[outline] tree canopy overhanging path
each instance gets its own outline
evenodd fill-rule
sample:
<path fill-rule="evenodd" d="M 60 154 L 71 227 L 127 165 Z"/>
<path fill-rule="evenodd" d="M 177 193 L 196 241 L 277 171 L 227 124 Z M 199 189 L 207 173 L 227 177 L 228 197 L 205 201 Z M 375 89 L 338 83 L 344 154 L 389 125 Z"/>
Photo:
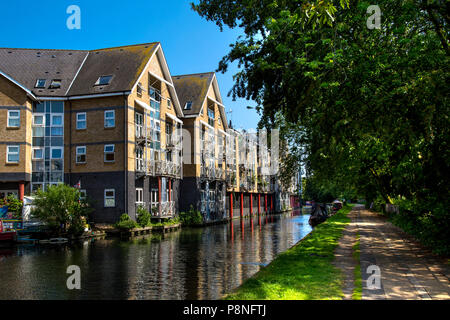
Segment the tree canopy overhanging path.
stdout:
<path fill-rule="evenodd" d="M 383 216 L 377 213 L 366 210 L 359 204 L 348 215 L 352 220 L 345 230 L 336 251 L 335 265 L 343 271 L 345 277 L 344 288 L 344 299 L 351 299 L 351 292 L 354 286 L 353 280 L 353 269 L 356 264 L 350 262 L 352 257 L 352 248 L 356 240 L 357 232 L 360 238 L 360 260 L 362 279 L 362 300 L 397 299 L 431 300 L 450 299 L 450 266 L 448 260 L 435 255 L 429 250 L 422 247 L 408 235 L 392 224 Z M 371 274 L 366 272 L 369 266 L 378 266 L 381 276 L 380 280 L 381 288 L 375 288 L 369 289 L 367 281 Z"/>

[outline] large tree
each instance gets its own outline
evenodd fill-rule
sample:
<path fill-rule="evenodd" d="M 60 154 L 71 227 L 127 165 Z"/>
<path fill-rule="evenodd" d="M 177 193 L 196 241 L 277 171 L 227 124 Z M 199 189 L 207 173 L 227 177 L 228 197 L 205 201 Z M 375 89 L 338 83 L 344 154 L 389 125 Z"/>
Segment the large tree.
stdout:
<path fill-rule="evenodd" d="M 430 216 L 448 226 L 448 215 L 444 208 L 450 205 L 449 179 L 450 165 L 449 131 L 450 99 L 448 84 L 450 80 L 450 19 L 450 0 L 378 0 L 377 4 L 381 11 L 381 29 L 369 29 L 367 23 L 373 12 L 366 13 L 371 2 L 352 0 L 348 1 L 248 0 L 235 1 L 219 0 L 200 0 L 193 8 L 202 16 L 217 23 L 218 27 L 242 27 L 244 34 L 231 45 L 231 50 L 220 62 L 218 70 L 224 73 L 231 62 L 238 62 L 240 70 L 235 76 L 235 84 L 230 93 L 235 97 L 242 97 L 255 100 L 262 115 L 261 126 L 272 127 L 281 115 L 288 125 L 287 133 L 292 145 L 302 146 L 295 155 L 306 164 L 308 170 L 318 180 L 350 183 L 369 200 L 379 197 L 388 203 L 396 199 L 405 199 L 411 202 L 419 217 Z"/>

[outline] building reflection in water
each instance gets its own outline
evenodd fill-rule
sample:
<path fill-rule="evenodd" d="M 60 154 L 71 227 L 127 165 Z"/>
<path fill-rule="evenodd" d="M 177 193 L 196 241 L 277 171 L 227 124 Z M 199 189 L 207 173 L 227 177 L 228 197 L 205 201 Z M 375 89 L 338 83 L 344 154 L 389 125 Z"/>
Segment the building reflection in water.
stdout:
<path fill-rule="evenodd" d="M 238 286 L 261 269 L 260 265 L 269 263 L 280 253 L 288 249 L 311 231 L 308 221 L 309 215 L 293 215 L 289 213 L 285 215 L 267 217 L 262 221 L 261 216 L 235 220 L 231 223 L 203 228 L 188 228 L 168 234 L 155 234 L 149 237 L 132 241 L 104 240 L 89 241 L 71 246 L 19 246 L 9 251 L 0 251 L 0 299 L 192 299 L 218 299 Z M 81 270 L 81 290 L 68 290 L 66 286 L 68 276 L 66 272 L 68 265 L 79 265 Z M 240 228 L 241 236 L 236 238 L 234 234 L 234 228 Z M 257 223 L 260 228 L 253 227 Z"/>

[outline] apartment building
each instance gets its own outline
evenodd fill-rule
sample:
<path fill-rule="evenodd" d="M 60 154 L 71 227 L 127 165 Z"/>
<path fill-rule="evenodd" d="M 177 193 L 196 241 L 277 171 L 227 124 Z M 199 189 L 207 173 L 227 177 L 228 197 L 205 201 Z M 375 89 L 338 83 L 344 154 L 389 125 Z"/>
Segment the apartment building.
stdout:
<path fill-rule="evenodd" d="M 184 174 L 182 183 L 180 205 L 181 210 L 188 210 L 191 206 L 201 212 L 206 222 L 223 220 L 227 218 L 225 202 L 226 190 L 226 171 L 227 167 L 226 154 L 226 143 L 228 136 L 226 115 L 215 73 L 214 72 L 173 76 L 173 80 L 184 114 L 183 121 L 185 131 L 183 149 L 184 154 L 183 169 Z"/>
<path fill-rule="evenodd" d="M 0 163 L 0 194 L 16 193 L 20 198 L 37 190 L 54 184 L 65 183 L 79 187 L 83 194 L 92 201 L 95 211 L 91 219 L 95 222 L 115 223 L 122 213 L 127 213 L 135 220 L 137 206 L 143 206 L 151 210 L 154 216 L 163 218 L 172 216 L 177 212 L 181 180 L 183 176 L 181 131 L 183 114 L 160 43 L 145 44 L 96 50 L 0 49 L 0 151 L 6 156 Z"/>

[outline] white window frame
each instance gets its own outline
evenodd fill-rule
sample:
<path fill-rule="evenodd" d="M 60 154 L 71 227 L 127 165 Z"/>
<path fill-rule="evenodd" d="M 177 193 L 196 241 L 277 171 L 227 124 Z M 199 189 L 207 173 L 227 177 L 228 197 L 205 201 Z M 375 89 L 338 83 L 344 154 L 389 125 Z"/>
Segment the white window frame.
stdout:
<path fill-rule="evenodd" d="M 87 193 L 85 189 L 81 189 L 79 190 L 80 194 L 80 200 L 86 200 L 87 196 Z"/>
<path fill-rule="evenodd" d="M 34 114 L 33 117 L 33 125 L 39 127 L 44 127 L 45 125 L 45 114 L 41 113 L 37 114 Z M 42 117 L 43 121 L 42 120 L 42 124 L 36 124 L 35 119 L 37 117 Z"/>
<path fill-rule="evenodd" d="M 116 120 L 115 114 L 115 110 L 105 110 L 104 113 L 104 128 L 115 128 L 115 118 Z M 110 113 L 111 111 L 113 115 L 112 118 L 113 122 L 114 120 L 114 124 L 112 126 L 108 126 L 107 124 L 107 120 L 112 120 L 106 116 L 108 115 L 106 114 Z"/>
<path fill-rule="evenodd" d="M 140 205 L 144 204 L 144 197 L 143 188 L 136 188 L 136 204 Z"/>
<path fill-rule="evenodd" d="M 111 163 L 115 162 L 115 145 L 113 144 L 106 144 L 108 145 L 104 145 L 104 162 Z M 114 160 L 106 160 L 106 155 L 108 154 L 113 154 L 114 156 Z M 111 146 L 113 147 L 113 151 L 108 151 L 107 153 L 106 149 L 107 147 L 111 147 Z"/>
<path fill-rule="evenodd" d="M 32 150 L 32 159 L 35 160 L 42 160 L 44 159 L 45 151 L 44 147 L 33 147 Z M 35 155 L 34 151 L 36 150 L 41 150 L 42 152 L 42 157 L 40 158 L 36 158 Z"/>
<path fill-rule="evenodd" d="M 20 145 L 7 145 L 6 160 L 7 163 L 16 164 L 20 162 Z M 17 154 L 18 156 L 18 160 L 16 161 L 8 161 L 9 155 L 14 155 Z M 10 150 L 8 149 L 13 148 L 11 147 L 18 148 L 18 151 L 16 152 L 10 152 Z"/>
<path fill-rule="evenodd" d="M 51 147 L 50 150 L 50 160 L 60 160 L 64 159 L 64 152 L 63 147 Z M 59 158 L 54 158 L 53 155 L 53 150 L 61 150 L 61 157 Z"/>
<path fill-rule="evenodd" d="M 20 110 L 8 110 L 7 123 L 7 127 L 10 128 L 20 128 Z M 19 124 L 17 126 L 13 125 L 15 126 L 10 125 L 10 120 L 19 120 Z M 11 117 L 10 113 L 12 112 L 17 112 L 18 114 L 18 116 Z"/>
<path fill-rule="evenodd" d="M 86 112 L 78 112 L 80 113 L 76 113 L 76 129 L 79 130 L 83 130 L 87 129 L 87 116 Z M 80 128 L 79 126 L 79 122 L 84 122 L 85 124 L 84 128 Z M 84 115 L 84 120 L 80 120 L 77 118 L 81 115 Z"/>
<path fill-rule="evenodd" d="M 104 207 L 107 208 L 112 208 L 116 206 L 115 201 L 115 189 L 105 189 L 104 192 Z M 114 205 L 107 205 L 106 201 L 110 199 L 113 199 L 114 201 Z M 113 196 L 112 197 L 110 196 L 108 197 L 106 196 L 107 192 L 113 192 Z"/>
<path fill-rule="evenodd" d="M 64 118 L 62 114 L 52 114 L 51 117 L 51 126 L 54 127 L 63 127 L 64 122 Z M 57 118 L 55 117 L 61 118 L 61 124 L 54 124 L 54 118 Z"/>
<path fill-rule="evenodd" d="M 87 150 L 86 146 L 77 146 L 76 149 L 76 163 L 79 164 L 83 164 L 87 162 Z M 85 161 L 83 162 L 79 162 L 78 160 L 78 156 L 84 155 L 85 157 Z M 84 153 L 79 153 L 79 149 L 82 149 L 80 148 L 84 148 Z"/>

